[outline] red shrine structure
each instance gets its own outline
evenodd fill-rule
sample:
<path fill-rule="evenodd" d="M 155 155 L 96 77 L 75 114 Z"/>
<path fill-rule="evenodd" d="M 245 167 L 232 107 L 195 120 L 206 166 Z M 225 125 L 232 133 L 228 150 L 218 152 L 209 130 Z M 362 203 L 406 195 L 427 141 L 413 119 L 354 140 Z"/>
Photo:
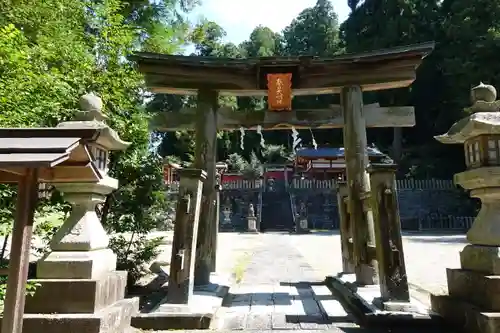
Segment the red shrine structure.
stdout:
<path fill-rule="evenodd" d="M 301 177 L 305 179 L 326 180 L 336 179 L 337 180 L 346 180 L 345 172 L 346 164 L 343 147 L 324 147 L 322 148 L 301 148 L 296 151 L 295 159 L 290 163 L 279 166 L 280 165 L 267 166 L 263 176 L 265 179 L 270 178 L 278 180 L 286 180 Z M 178 181 L 178 170 L 183 167 L 175 163 L 168 162 L 164 166 L 164 179 L 166 184 Z M 374 147 L 367 147 L 367 153 L 371 162 L 378 162 L 387 156 Z M 239 181 L 244 179 L 243 174 L 227 172 L 222 175 L 222 183 Z"/>

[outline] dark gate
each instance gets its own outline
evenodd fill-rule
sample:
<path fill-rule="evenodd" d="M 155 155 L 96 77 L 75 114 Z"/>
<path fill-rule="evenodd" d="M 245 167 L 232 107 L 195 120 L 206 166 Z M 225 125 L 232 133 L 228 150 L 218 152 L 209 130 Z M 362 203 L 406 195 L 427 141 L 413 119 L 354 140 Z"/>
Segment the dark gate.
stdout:
<path fill-rule="evenodd" d="M 294 228 L 294 222 L 290 198 L 285 181 L 281 180 L 267 179 L 262 194 L 262 214 L 261 218 L 260 231 L 269 231 L 273 230 L 278 231 L 292 231 Z"/>

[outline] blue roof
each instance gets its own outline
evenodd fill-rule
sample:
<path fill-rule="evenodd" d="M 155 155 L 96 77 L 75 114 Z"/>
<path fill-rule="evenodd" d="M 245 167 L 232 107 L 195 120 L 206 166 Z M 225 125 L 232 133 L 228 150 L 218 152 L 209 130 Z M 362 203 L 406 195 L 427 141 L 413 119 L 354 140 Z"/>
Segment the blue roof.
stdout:
<path fill-rule="evenodd" d="M 316 149 L 312 148 L 304 148 L 296 150 L 296 156 L 299 157 L 317 158 L 322 157 L 344 157 L 344 150 L 343 146 L 338 148 L 320 148 Z M 380 156 L 386 156 L 376 148 L 371 147 L 367 147 L 367 151 L 368 155 L 373 157 Z"/>

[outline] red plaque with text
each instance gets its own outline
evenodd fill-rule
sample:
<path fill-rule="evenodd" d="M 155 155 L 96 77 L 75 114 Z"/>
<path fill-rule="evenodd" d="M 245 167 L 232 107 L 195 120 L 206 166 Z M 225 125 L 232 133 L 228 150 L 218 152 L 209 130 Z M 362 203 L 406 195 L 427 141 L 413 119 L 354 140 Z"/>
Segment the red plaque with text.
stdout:
<path fill-rule="evenodd" d="M 291 111 L 292 107 L 292 73 L 280 73 L 278 74 L 267 74 L 268 88 L 268 101 L 269 109 L 275 111 Z"/>

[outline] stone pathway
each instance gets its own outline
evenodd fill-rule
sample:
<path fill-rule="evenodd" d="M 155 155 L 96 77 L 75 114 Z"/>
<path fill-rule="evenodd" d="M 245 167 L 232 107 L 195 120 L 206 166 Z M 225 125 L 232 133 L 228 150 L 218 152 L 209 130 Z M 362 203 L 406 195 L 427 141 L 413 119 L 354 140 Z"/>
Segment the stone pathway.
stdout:
<path fill-rule="evenodd" d="M 406 267 L 409 280 L 411 284 L 430 293 L 442 294 L 447 292 L 446 268 L 458 268 L 460 264 L 459 253 L 466 244 L 465 235 L 451 235 L 423 232 L 421 233 L 404 233 L 403 240 Z M 340 237 L 337 230 L 332 232 L 321 232 L 304 235 L 290 235 L 291 242 L 313 267 L 321 271 L 323 276 L 335 274 L 343 269 L 340 254 Z M 418 299 L 428 304 L 429 299 L 422 299 Z"/>
<path fill-rule="evenodd" d="M 322 282 L 325 277 L 322 272 L 313 268 L 291 242 L 291 236 L 287 234 L 273 233 L 253 235 L 252 247 L 247 245 L 245 254 L 247 258 L 243 258 L 235 267 L 235 271 L 244 270 L 242 279 L 231 287 L 225 306 L 218 311 L 215 328 L 221 330 L 286 330 L 293 329 L 312 330 L 324 330 L 342 327 L 356 327 L 349 315 Z M 240 267 L 246 263 L 246 267 Z"/>

